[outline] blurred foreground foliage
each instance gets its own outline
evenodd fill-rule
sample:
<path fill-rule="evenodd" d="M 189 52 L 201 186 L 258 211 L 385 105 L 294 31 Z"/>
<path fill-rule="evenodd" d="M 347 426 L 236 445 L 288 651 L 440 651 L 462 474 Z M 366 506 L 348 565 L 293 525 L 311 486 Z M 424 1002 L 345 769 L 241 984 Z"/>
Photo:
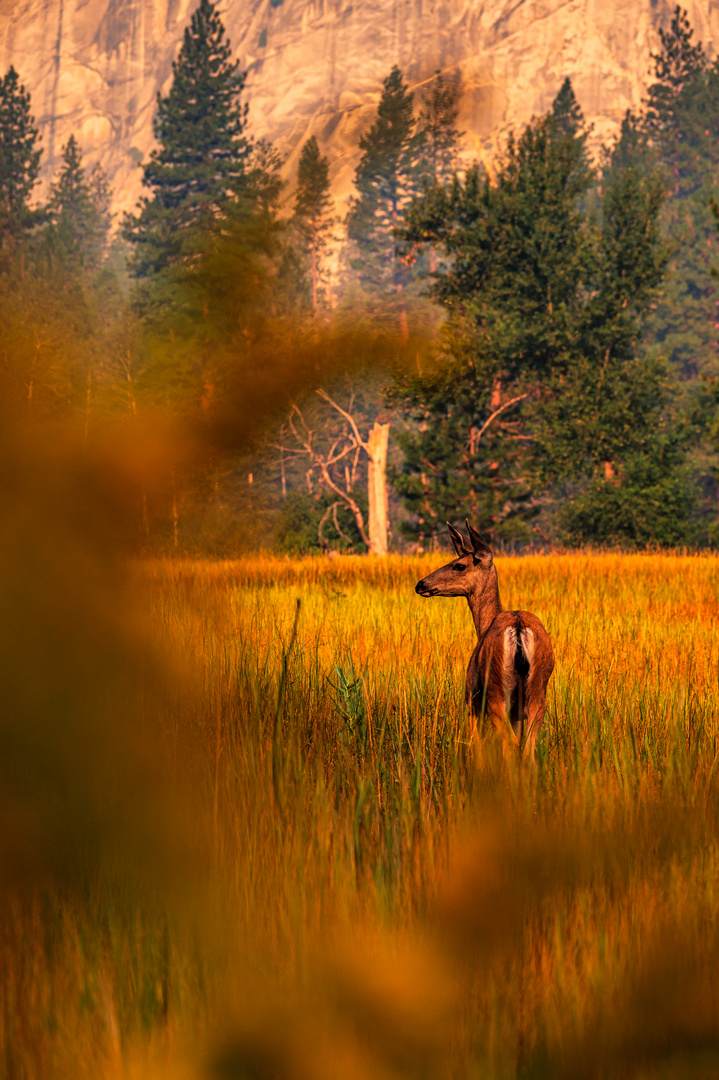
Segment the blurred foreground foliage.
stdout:
<path fill-rule="evenodd" d="M 412 586 L 435 562 L 424 558 L 119 562 L 108 555 L 107 511 L 119 488 L 111 450 L 97 474 L 78 456 L 60 479 L 35 464 L 45 498 L 25 499 L 35 488 L 26 468 L 6 506 L 2 590 L 5 637 L 2 791 L 3 873 L 0 996 L 0 1063 L 11 1077 L 210 1075 L 234 1077 L 710 1076 L 719 1062 L 717 886 L 719 862 L 717 647 L 709 616 L 719 597 L 719 563 L 712 557 L 578 555 L 498 560 L 504 603 L 530 605 L 550 627 L 558 659 L 537 770 L 505 759 L 490 734 L 469 728 L 461 699 L 461 671 L 471 644 L 471 623 L 463 605 L 418 600 Z"/>
<path fill-rule="evenodd" d="M 472 628 L 462 605 L 424 604 L 412 587 L 434 564 L 430 559 L 295 558 L 290 553 L 319 546 L 322 519 L 356 544 L 352 520 L 307 475 L 307 462 L 267 431 L 296 397 L 331 451 L 347 430 L 315 400 L 318 386 L 356 403 L 348 373 L 401 372 L 404 386 L 430 369 L 432 318 L 405 302 L 374 320 L 371 305 L 344 303 L 328 317 L 328 286 L 315 264 L 311 305 L 307 267 L 278 212 L 280 189 L 271 150 L 242 143 L 243 189 L 192 233 L 175 261 L 171 227 L 156 276 L 131 289 L 121 238 L 108 245 L 102 176 L 84 175 L 77 145 L 67 144 L 47 215 L 27 206 L 37 170 L 28 101 L 9 74 L 2 83 L 24 132 L 24 184 L 11 192 L 0 169 L 1 211 L 18 226 L 1 234 L 0 585 L 3 708 L 0 721 L 0 1074 L 12 1078 L 211 1075 L 240 1078 L 685 1077 L 719 1074 L 717 642 L 713 627 L 719 591 L 719 564 L 713 557 L 573 555 L 501 561 L 505 603 L 533 609 L 549 625 L 558 659 L 537 770 L 503 759 L 493 739 L 469 726 L 460 695 Z M 617 317 L 633 394 L 602 395 L 602 416 L 618 417 L 628 441 L 577 479 L 570 468 L 594 430 L 597 363 L 572 366 L 574 396 L 561 399 L 557 322 L 572 323 L 574 298 L 551 301 L 535 296 L 535 361 L 559 364 L 543 422 L 556 436 L 547 450 L 564 505 L 557 520 L 569 539 L 640 544 L 694 540 L 691 472 L 661 363 L 634 351 L 634 326 Z M 217 556 L 274 542 L 279 518 L 287 557 L 223 562 L 140 558 L 137 549 L 198 549 Z M 500 195 L 475 180 L 452 183 L 455 199 L 500 200 L 532 222 L 516 154 Z M 527 328 L 514 311 L 483 343 L 508 357 Z M 436 404 L 475 399 L 449 368 L 438 375 Z M 447 332 L 465 358 L 477 347 L 476 331 L 459 311 Z M 366 430 L 386 406 L 375 389 L 358 413 Z M 384 237 L 375 238 L 394 275 L 408 272 Z M 583 136 L 576 125 L 560 145 L 583 161 Z M 357 494 L 354 457 L 341 458 L 346 492 Z M 408 118 L 411 103 L 396 72 L 388 84 Z M 715 394 L 708 383 L 694 422 L 700 430 Z M 315 207 L 322 207 L 323 161 L 315 154 Z M 634 190 L 652 210 L 653 182 L 643 177 Z M 321 216 L 304 230 L 317 251 L 323 237 Z M 524 138 L 528 154 L 549 124 L 545 117 Z M 658 432 L 653 455 L 628 453 Z M 467 427 L 453 432 L 463 470 Z M 561 123 L 578 120 L 566 88 Z M 648 409 L 634 431 L 630 404 Z M 491 409 L 492 379 L 477 385 Z M 419 457 L 418 491 L 431 487 Z"/>

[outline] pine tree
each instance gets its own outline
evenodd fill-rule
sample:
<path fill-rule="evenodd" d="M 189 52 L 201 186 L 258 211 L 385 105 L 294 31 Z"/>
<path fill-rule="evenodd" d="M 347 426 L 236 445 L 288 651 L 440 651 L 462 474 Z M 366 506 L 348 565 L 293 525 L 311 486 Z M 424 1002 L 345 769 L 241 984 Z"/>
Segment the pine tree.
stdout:
<path fill-rule="evenodd" d="M 41 154 L 38 144 L 38 131 L 30 111 L 30 95 L 20 83 L 18 73 L 12 66 L 0 80 L 0 255 L 12 261 L 22 240 L 37 222 L 37 215 L 29 208 L 29 201 L 38 177 Z"/>
<path fill-rule="evenodd" d="M 628 168 L 646 173 L 656 167 L 656 159 L 649 149 L 649 137 L 643 117 L 628 109 L 623 118 L 618 136 L 610 149 L 605 149 L 604 157 L 605 171 L 620 172 Z"/>
<path fill-rule="evenodd" d="M 331 204 L 328 159 L 320 153 L 316 138 L 312 136 L 303 147 L 299 159 L 297 185 L 293 222 L 309 267 L 313 313 L 317 314 L 326 277 L 323 264 L 333 223 L 330 213 Z"/>
<path fill-rule="evenodd" d="M 570 78 L 566 77 L 553 103 L 551 113 L 551 121 L 559 137 L 565 137 L 571 139 L 578 138 L 585 142 L 589 132 L 585 127 L 583 114 L 575 95 Z"/>
<path fill-rule="evenodd" d="M 625 497 L 630 461 L 636 477 L 654 458 L 658 438 L 665 429 L 666 374 L 655 360 L 637 354 L 641 332 L 666 266 L 667 252 L 658 228 L 663 189 L 657 177 L 629 169 L 605 178 L 598 219 L 587 211 L 591 196 L 597 202 L 594 173 L 586 151 L 587 130 L 570 85 L 565 82 L 548 116 L 532 122 L 516 140 L 511 137 L 493 183 L 477 169 L 416 201 L 408 216 L 406 234 L 420 242 L 430 235 L 441 242 L 447 261 L 438 273 L 432 290 L 449 315 L 444 332 L 445 365 L 429 377 L 406 381 L 397 394 L 407 410 L 408 430 L 403 439 L 405 464 L 395 483 L 408 508 L 418 515 L 417 531 L 428 535 L 471 512 L 504 537 L 528 537 L 531 521 L 552 485 L 571 483 L 576 494 L 599 484 L 594 511 L 620 487 Z M 588 505 L 577 503 L 575 518 L 565 515 L 564 528 L 576 538 Z M 634 484 L 635 510 L 641 517 L 641 500 Z M 672 469 L 681 455 L 664 454 Z M 616 530 L 630 527 L 616 514 Z M 676 471 L 661 481 L 675 484 Z"/>
<path fill-rule="evenodd" d="M 159 95 L 153 129 L 159 144 L 144 169 L 143 183 L 153 194 L 141 200 L 139 216 L 126 218 L 124 234 L 137 247 L 133 266 L 136 276 L 149 276 L 178 261 L 190 250 L 202 221 L 215 216 L 244 179 L 250 145 L 244 133 L 247 109 L 238 101 L 246 79 L 237 62 L 231 60 L 231 47 L 213 0 L 201 0 L 185 33 L 180 53 L 173 65 L 173 84 L 166 98 Z"/>
<path fill-rule="evenodd" d="M 434 187 L 448 184 L 458 169 L 459 140 L 460 135 L 455 126 L 458 113 L 459 81 L 447 80 L 439 71 L 432 83 L 431 90 L 419 115 L 412 143 L 414 182 L 414 198 L 420 193 L 424 195 Z M 438 263 L 437 249 L 430 236 L 426 235 L 424 244 L 410 243 L 401 237 L 401 226 L 397 239 L 397 252 L 410 271 L 409 275 L 414 282 L 423 283 L 427 277 L 435 273 Z"/>
<path fill-rule="evenodd" d="M 655 81 L 649 89 L 646 116 L 646 127 L 668 148 L 675 149 L 676 144 L 686 140 L 687 133 L 681 121 L 686 120 L 685 110 L 682 106 L 686 100 L 686 95 L 708 70 L 708 61 L 701 43 L 692 44 L 693 33 L 686 12 L 678 5 L 674 12 L 669 32 L 660 28 L 659 33 L 662 47 L 659 53 L 653 55 Z"/>
<path fill-rule="evenodd" d="M 458 80 L 448 79 L 439 71 L 434 80 L 424 108 L 420 113 L 415 134 L 413 151 L 417 160 L 415 165 L 416 183 L 420 188 L 428 188 L 436 184 L 446 185 L 457 170 L 460 133 L 456 128 L 460 87 Z"/>
<path fill-rule="evenodd" d="M 511 135 L 503 158 L 498 164 L 495 184 L 475 165 L 462 180 L 455 178 L 447 187 L 431 190 L 409 209 L 402 235 L 407 242 L 426 243 L 429 239 L 441 245 L 449 261 L 431 289 L 434 296 L 458 322 L 470 320 L 478 336 L 472 347 L 479 347 L 489 368 L 506 369 L 506 377 L 513 380 L 521 373 L 540 373 L 557 363 L 563 349 L 563 339 L 574 318 L 577 283 L 588 273 L 589 251 L 585 236 L 588 227 L 582 204 L 594 179 L 586 148 L 586 130 L 581 119 L 575 128 L 568 129 L 564 95 L 558 117 L 554 112 L 528 125 L 518 139 Z"/>
<path fill-rule="evenodd" d="M 113 214 L 111 209 L 112 201 L 112 192 L 107 175 L 98 162 L 93 168 L 88 178 L 91 200 L 97 219 L 97 236 L 103 249 L 106 247 L 112 223 Z"/>
<path fill-rule="evenodd" d="M 404 235 L 407 242 L 437 244 L 447 260 L 437 273 L 432 291 L 449 316 L 443 334 L 444 363 L 435 375 L 408 381 L 401 395 L 411 424 L 402 441 L 406 462 L 395 483 L 408 508 L 418 514 L 418 531 L 426 535 L 467 513 L 479 518 L 506 538 L 528 535 L 526 521 L 532 512 L 532 488 L 527 470 L 528 429 L 520 408 L 530 391 L 553 371 L 567 365 L 569 344 L 578 334 L 578 301 L 593 261 L 589 230 L 580 206 L 593 180 L 585 145 L 586 133 L 580 113 L 572 126 L 571 87 L 564 87 L 552 113 L 529 125 L 517 140 L 511 136 L 493 184 L 479 167 L 416 200 L 409 211 Z"/>
<path fill-rule="evenodd" d="M 396 66 L 384 81 L 376 120 L 359 141 L 362 155 L 355 174 L 355 184 L 358 194 L 353 200 L 346 220 L 348 241 L 351 247 L 350 265 L 357 275 L 360 285 L 376 300 L 399 294 L 407 280 L 407 268 L 398 257 L 395 231 L 401 223 L 402 214 L 416 189 L 416 176 L 414 170 L 412 137 L 414 132 L 413 97 L 404 82 L 400 71 Z"/>
<path fill-rule="evenodd" d="M 653 56 L 655 81 L 650 87 L 645 115 L 639 120 L 637 135 L 640 141 L 631 156 L 626 138 L 622 147 L 624 164 L 630 159 L 638 168 L 642 160 L 662 168 L 668 196 L 663 213 L 663 228 L 674 247 L 672 267 L 651 324 L 651 331 L 685 378 L 718 373 L 719 340 L 716 331 L 718 304 L 716 285 L 710 276 L 715 242 L 710 206 L 719 166 L 719 64 L 710 64 L 701 43 L 692 44 L 693 33 L 685 12 L 677 6 L 669 31 L 661 31 L 661 50 Z"/>
<path fill-rule="evenodd" d="M 110 224 L 109 206 L 110 194 L 105 174 L 98 165 L 88 179 L 82 164 L 81 153 L 75 138 L 72 134 L 62 151 L 63 163 L 51 187 L 48 208 L 50 217 L 49 245 L 54 257 L 65 265 L 80 270 L 95 270 L 102 259 Z"/>

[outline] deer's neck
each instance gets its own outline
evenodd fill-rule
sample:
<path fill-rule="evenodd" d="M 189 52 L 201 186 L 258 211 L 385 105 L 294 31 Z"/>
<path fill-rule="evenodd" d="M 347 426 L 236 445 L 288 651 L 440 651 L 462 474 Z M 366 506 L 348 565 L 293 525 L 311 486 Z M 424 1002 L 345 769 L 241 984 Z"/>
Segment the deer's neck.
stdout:
<path fill-rule="evenodd" d="M 479 641 L 483 638 L 497 614 L 503 610 L 499 593 L 498 580 L 496 568 L 492 565 L 491 571 L 486 580 L 483 588 L 467 596 L 468 603 L 474 622 Z"/>

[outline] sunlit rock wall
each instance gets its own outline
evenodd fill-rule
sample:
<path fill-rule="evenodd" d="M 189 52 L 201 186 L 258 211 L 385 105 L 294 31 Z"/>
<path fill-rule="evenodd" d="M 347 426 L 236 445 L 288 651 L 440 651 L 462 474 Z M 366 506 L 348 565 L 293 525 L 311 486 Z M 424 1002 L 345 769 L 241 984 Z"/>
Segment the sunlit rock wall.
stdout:
<path fill-rule="evenodd" d="M 467 155 L 488 160 L 509 131 L 547 108 L 566 74 L 570 76 L 586 116 L 595 123 L 597 145 L 612 136 L 626 108 L 639 106 L 647 84 L 651 51 L 658 46 L 658 28 L 669 24 L 675 0 L 226 0 L 221 9 L 236 56 L 247 70 L 252 132 L 272 140 L 287 158 L 286 170 L 291 179 L 302 142 L 313 133 L 330 157 L 334 191 L 341 208 L 351 190 L 358 135 L 371 123 L 382 78 L 398 63 L 412 86 L 421 89 L 437 70 L 461 74 L 463 92 L 460 120 Z M 0 0 L 0 72 L 13 63 L 30 91 L 44 146 L 43 173 L 46 181 L 57 165 L 62 145 L 74 131 L 90 164 L 100 161 L 114 185 L 116 211 L 132 208 L 140 191 L 140 163 L 152 147 L 152 119 L 157 91 L 167 91 L 174 57 L 196 0 Z M 719 39 L 719 1 L 685 0 L 697 36 L 713 50 Z"/>

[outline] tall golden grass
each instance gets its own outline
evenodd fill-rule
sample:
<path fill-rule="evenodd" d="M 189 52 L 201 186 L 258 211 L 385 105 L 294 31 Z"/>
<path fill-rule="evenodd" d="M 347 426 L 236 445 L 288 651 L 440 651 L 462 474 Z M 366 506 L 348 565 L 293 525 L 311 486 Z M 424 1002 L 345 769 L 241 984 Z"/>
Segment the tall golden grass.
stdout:
<path fill-rule="evenodd" d="M 503 605 L 535 611 L 552 635 L 557 661 L 535 768 L 502 754 L 492 734 L 470 730 L 462 699 L 464 668 L 474 641 L 471 619 L 463 600 L 421 600 L 412 588 L 442 557 L 305 559 L 249 558 L 234 562 L 148 561 L 133 565 L 125 589 L 143 597 L 143 641 L 164 660 L 164 677 L 133 679 L 134 658 L 121 659 L 125 691 L 107 686 L 107 706 L 150 735 L 138 770 L 120 774 L 117 815 L 141 805 L 142 858 L 119 843 L 76 843 L 72 865 L 8 876 L 0 945 L 0 1074 L 10 1077 L 222 1076 L 257 1080 L 314 1078 L 719 1077 L 719 642 L 716 631 L 719 557 L 581 554 L 497 559 Z M 162 821 L 147 833 L 147 815 Z"/>

